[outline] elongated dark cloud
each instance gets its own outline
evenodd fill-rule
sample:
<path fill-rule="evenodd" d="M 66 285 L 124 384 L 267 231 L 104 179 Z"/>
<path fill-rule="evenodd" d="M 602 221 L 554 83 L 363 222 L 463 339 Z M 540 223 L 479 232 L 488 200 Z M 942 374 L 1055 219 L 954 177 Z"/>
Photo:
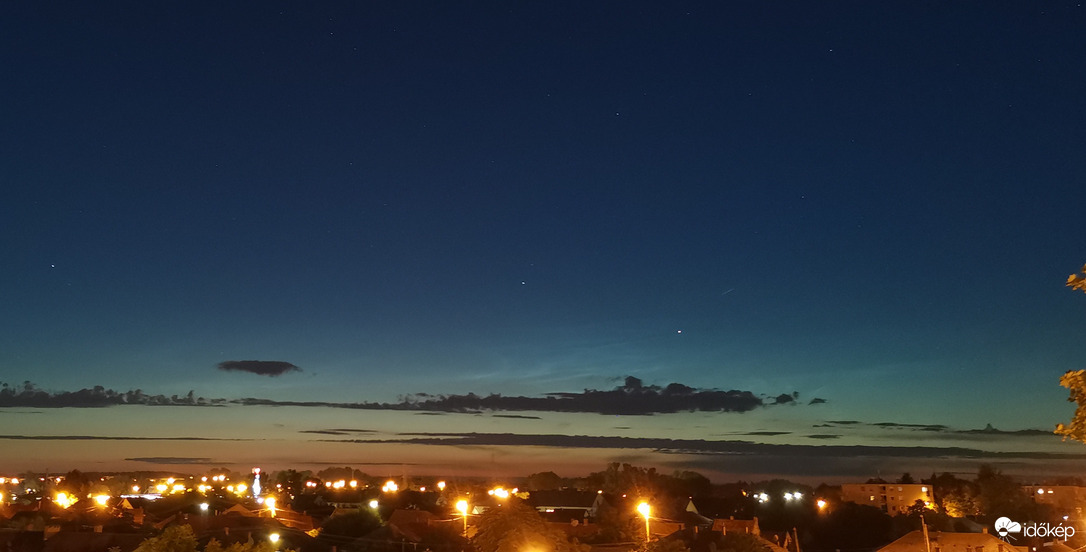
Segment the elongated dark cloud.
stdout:
<path fill-rule="evenodd" d="M 300 430 L 299 433 L 323 434 L 328 435 L 340 435 L 363 434 L 373 434 L 378 432 L 376 430 L 360 429 L 344 429 L 336 428 L 334 429 L 304 430 Z"/>
<path fill-rule="evenodd" d="M 796 394 L 786 394 L 767 400 L 748 391 L 707 389 L 696 389 L 676 383 L 663 387 L 652 385 L 646 386 L 637 378 L 627 377 L 625 384 L 610 390 L 597 390 L 587 389 L 579 393 L 551 393 L 541 397 L 507 396 L 496 394 L 482 396 L 471 393 L 464 395 L 432 395 L 423 393 L 405 396 L 399 403 L 347 403 L 276 401 L 265 399 L 248 398 L 236 400 L 236 404 L 271 406 L 316 406 L 376 410 L 404 410 L 428 412 L 478 413 L 504 411 L 508 412 L 527 411 L 581 413 L 593 413 L 611 415 L 646 415 L 668 413 L 701 411 L 710 412 L 745 412 L 768 405 L 792 403 Z"/>
<path fill-rule="evenodd" d="M 729 455 L 766 454 L 790 456 L 845 458 L 857 456 L 916 458 L 939 458 L 950 457 L 976 459 L 1041 459 L 1086 461 L 1086 454 L 1074 454 L 1033 451 L 996 452 L 964 447 L 839 445 L 768 444 L 737 440 L 719 441 L 695 439 L 643 438 L 633 437 L 548 434 L 472 433 L 402 433 L 398 439 L 326 440 L 330 442 L 351 442 L 363 444 L 390 443 L 460 446 L 535 446 L 569 448 L 649 449 L 664 452 L 695 454 L 718 454 Z"/>
<path fill-rule="evenodd" d="M 589 413 L 611 415 L 646 415 L 685 412 L 747 412 L 758 408 L 797 403 L 798 393 L 783 394 L 768 398 L 740 390 L 698 389 L 674 382 L 666 386 L 644 385 L 637 377 L 626 377 L 623 385 L 607 390 L 586 389 L 579 393 L 561 392 L 534 397 L 493 394 L 484 396 L 471 393 L 464 395 L 434 395 L 423 393 L 408 395 L 393 403 L 363 402 L 286 401 L 259 398 L 223 399 L 206 399 L 194 396 L 192 392 L 185 396 L 147 395 L 138 390 L 122 393 L 101 387 L 73 392 L 49 393 L 27 382 L 21 387 L 3 386 L 0 390 L 0 407 L 97 407 L 132 404 L 140 405 L 199 406 L 237 405 L 246 406 L 281 406 L 413 411 L 423 414 L 458 413 L 543 412 Z M 271 376 L 298 368 L 288 363 L 265 361 L 231 361 L 218 365 L 222 370 L 240 370 Z M 518 416 L 514 414 L 496 414 L 507 416 Z"/>
<path fill-rule="evenodd" d="M 104 407 L 121 405 L 168 406 L 220 406 L 227 403 L 225 399 L 207 399 L 195 396 L 192 391 L 183 396 L 149 395 L 138 389 L 121 392 L 99 386 L 89 389 L 83 389 L 72 392 L 46 392 L 28 381 L 18 386 L 0 383 L 0 408 L 21 407 L 48 408 L 80 407 L 85 408 Z"/>
<path fill-rule="evenodd" d="M 80 435 L 0 435 L 0 440 L 26 440 L 49 441 L 169 441 L 250 441 L 253 439 L 235 439 L 192 437 L 158 437 L 124 436 Z"/>
<path fill-rule="evenodd" d="M 190 457 L 135 457 L 133 458 L 125 458 L 126 461 L 133 461 L 157 464 L 170 465 L 207 465 L 213 463 L 212 459 L 208 458 Z"/>
<path fill-rule="evenodd" d="M 299 367 L 291 363 L 282 361 L 242 360 L 240 361 L 225 361 L 218 364 L 218 369 L 224 371 L 235 371 L 246 372 L 258 375 L 273 377 L 279 376 L 288 372 L 303 371 Z"/>
<path fill-rule="evenodd" d="M 891 422 L 868 423 L 856 421 L 829 421 L 823 424 L 817 424 L 812 427 L 835 427 L 843 425 L 856 427 L 860 426 L 891 430 L 902 430 L 910 432 L 937 433 L 961 436 L 978 439 L 988 437 L 1011 436 L 1030 437 L 1050 436 L 1054 433 L 1050 430 L 1033 429 L 1013 430 L 1000 430 L 988 423 L 984 429 L 957 429 L 941 424 L 918 424 Z"/>

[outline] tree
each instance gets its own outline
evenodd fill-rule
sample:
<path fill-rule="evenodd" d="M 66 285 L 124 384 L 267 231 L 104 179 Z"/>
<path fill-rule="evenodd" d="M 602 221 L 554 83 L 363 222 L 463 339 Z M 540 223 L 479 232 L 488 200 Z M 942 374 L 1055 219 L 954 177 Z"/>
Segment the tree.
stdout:
<path fill-rule="evenodd" d="M 728 533 L 721 537 L 718 549 L 723 552 L 769 552 L 770 548 L 766 543 L 759 538 L 753 535 L 745 533 Z"/>
<path fill-rule="evenodd" d="M 136 548 L 134 552 L 196 552 L 198 544 L 190 526 L 186 525 L 170 526 L 159 535 L 145 540 Z"/>
<path fill-rule="evenodd" d="M 819 517 L 812 529 L 813 542 L 807 548 L 851 550 L 879 548 L 892 540 L 892 518 L 878 508 L 849 502 L 840 505 L 827 515 Z"/>
<path fill-rule="evenodd" d="M 521 552 L 525 550 L 532 550 L 540 552 L 580 552 L 588 547 L 566 541 L 564 533 L 551 528 L 535 510 L 520 500 L 510 500 L 506 505 L 489 509 L 480 516 L 478 520 L 476 533 L 472 539 L 476 552 Z"/>
<path fill-rule="evenodd" d="M 1069 425 L 1058 424 L 1054 432 L 1062 436 L 1065 440 L 1069 438 L 1082 442 L 1086 442 L 1086 370 L 1073 370 L 1065 373 L 1060 379 L 1060 385 L 1069 389 L 1068 401 L 1076 403 L 1076 410 Z"/>
<path fill-rule="evenodd" d="M 981 515 L 993 520 L 999 517 L 1008 517 L 1012 519 L 1036 519 L 1034 515 L 1036 509 L 1034 503 L 1026 494 L 1015 480 L 989 465 L 981 465 L 976 479 L 977 493 L 977 501 Z"/>
<path fill-rule="evenodd" d="M 91 484 L 90 478 L 78 470 L 72 470 L 63 477 L 62 482 L 57 485 L 58 490 L 64 491 L 75 496 L 82 497 L 86 496 L 88 490 Z"/>
<path fill-rule="evenodd" d="M 1073 274 L 1069 275 L 1066 285 L 1075 290 L 1086 292 L 1086 266 L 1080 271 L 1084 274 Z"/>
<path fill-rule="evenodd" d="M 269 541 L 263 540 L 256 542 L 237 543 L 224 547 L 216 539 L 212 538 L 205 547 L 204 552 L 276 552 L 276 546 Z"/>
<path fill-rule="evenodd" d="M 1086 442 L 1086 370 L 1067 371 L 1060 379 L 1060 385 L 1069 389 L 1070 393 L 1067 401 L 1076 403 L 1076 409 L 1070 425 L 1058 424 L 1054 432 L 1062 436 L 1064 440 L 1070 438 L 1082 442 Z M 1086 292 L 1086 265 L 1081 270 L 1082 274 L 1073 274 L 1069 275 L 1066 285 L 1075 290 Z"/>
<path fill-rule="evenodd" d="M 360 509 L 347 513 L 334 515 L 321 526 L 320 536 L 327 538 L 333 536 L 357 538 L 361 537 L 380 527 L 381 520 L 367 509 Z"/>
<path fill-rule="evenodd" d="M 531 491 L 535 491 L 559 489 L 565 486 L 565 480 L 552 471 L 533 473 L 527 478 L 526 487 Z"/>
<path fill-rule="evenodd" d="M 645 552 L 690 552 L 690 549 L 682 539 L 658 539 L 644 544 L 637 550 Z M 765 548 L 751 552 L 768 552 Z"/>

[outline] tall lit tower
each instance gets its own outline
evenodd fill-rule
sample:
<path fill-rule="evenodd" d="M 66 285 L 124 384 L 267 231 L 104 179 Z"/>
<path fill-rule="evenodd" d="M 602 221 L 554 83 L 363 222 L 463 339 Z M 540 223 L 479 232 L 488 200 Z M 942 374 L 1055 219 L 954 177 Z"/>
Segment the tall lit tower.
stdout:
<path fill-rule="evenodd" d="M 254 498 L 259 498 L 261 492 L 260 475 L 260 471 L 261 471 L 259 467 L 255 467 L 251 470 L 254 475 L 254 480 L 252 486 L 252 493 Z"/>

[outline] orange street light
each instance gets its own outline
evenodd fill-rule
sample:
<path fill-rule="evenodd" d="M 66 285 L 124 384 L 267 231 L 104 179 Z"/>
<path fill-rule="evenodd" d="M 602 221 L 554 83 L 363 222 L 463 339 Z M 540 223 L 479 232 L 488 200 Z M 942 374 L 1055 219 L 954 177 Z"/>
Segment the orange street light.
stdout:
<path fill-rule="evenodd" d="M 463 533 L 466 538 L 467 534 L 467 528 L 468 504 L 467 500 L 459 500 L 456 504 L 456 510 L 462 513 L 463 519 Z"/>
<path fill-rule="evenodd" d="M 651 540 L 650 531 L 650 522 L 651 506 L 646 502 L 640 502 L 637 507 L 637 511 L 645 518 L 646 536 L 646 541 Z"/>

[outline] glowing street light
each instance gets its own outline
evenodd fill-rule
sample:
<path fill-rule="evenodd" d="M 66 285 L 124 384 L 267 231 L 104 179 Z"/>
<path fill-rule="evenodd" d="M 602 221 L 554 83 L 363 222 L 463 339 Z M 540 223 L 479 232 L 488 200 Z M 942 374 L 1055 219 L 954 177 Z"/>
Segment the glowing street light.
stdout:
<path fill-rule="evenodd" d="M 63 492 L 58 492 L 55 496 L 54 502 L 58 505 L 65 509 L 69 508 L 73 504 L 78 500 L 67 493 Z"/>
<path fill-rule="evenodd" d="M 462 514 L 463 518 L 463 533 L 466 538 L 467 534 L 467 519 L 469 506 L 467 500 L 459 500 L 456 504 L 456 509 Z"/>
<path fill-rule="evenodd" d="M 369 507 L 376 510 L 378 508 L 379 504 L 379 502 L 375 499 L 373 499 L 368 502 Z"/>
<path fill-rule="evenodd" d="M 637 511 L 645 518 L 646 536 L 646 541 L 651 540 L 650 531 L 650 522 L 651 506 L 646 502 L 640 502 L 637 507 Z"/>
<path fill-rule="evenodd" d="M 445 481 L 439 481 L 437 484 L 439 491 L 444 491 L 446 485 Z"/>
<path fill-rule="evenodd" d="M 276 543 L 280 540 L 280 535 L 277 533 L 273 533 L 269 535 L 269 539 L 272 543 Z"/>

